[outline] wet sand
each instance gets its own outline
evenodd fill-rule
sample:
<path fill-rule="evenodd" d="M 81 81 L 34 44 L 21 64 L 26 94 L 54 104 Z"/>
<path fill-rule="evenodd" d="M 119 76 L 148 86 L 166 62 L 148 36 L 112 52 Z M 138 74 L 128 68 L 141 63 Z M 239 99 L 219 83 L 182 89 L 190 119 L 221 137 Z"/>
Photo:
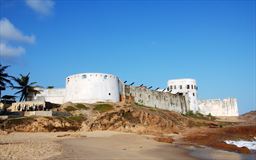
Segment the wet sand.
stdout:
<path fill-rule="evenodd" d="M 99 133 L 96 132 L 97 137 L 92 134 L 87 136 L 87 138 L 67 139 L 60 142 L 63 147 L 63 153 L 59 156 L 51 158 L 51 160 L 58 159 L 56 160 L 67 159 L 93 159 L 97 160 L 110 159 L 120 159 L 124 160 L 137 159 L 151 160 L 168 159 L 172 160 L 181 159 L 193 160 L 194 158 L 186 153 L 186 150 L 176 147 L 167 143 L 162 143 L 154 141 L 150 137 L 133 134 L 125 134 L 121 133 L 117 134 L 109 135 L 108 136 L 109 132 L 103 132 Z"/>
<path fill-rule="evenodd" d="M 79 160 L 83 159 L 94 160 L 119 159 L 126 160 L 130 159 L 157 160 L 173 160 L 180 159 L 178 160 L 211 159 L 219 160 L 228 159 L 236 160 L 245 159 L 252 160 L 254 157 L 247 156 L 232 152 L 223 151 L 205 147 L 196 147 L 189 145 L 175 144 L 163 143 L 154 141 L 151 136 L 140 135 L 107 131 L 97 131 L 95 132 L 72 132 L 38 133 L 13 133 L 6 135 L 0 135 L 0 159 L 8 160 L 9 159 L 20 159 L 25 160 L 38 159 L 36 160 L 46 159 L 50 160 L 75 159 Z"/>

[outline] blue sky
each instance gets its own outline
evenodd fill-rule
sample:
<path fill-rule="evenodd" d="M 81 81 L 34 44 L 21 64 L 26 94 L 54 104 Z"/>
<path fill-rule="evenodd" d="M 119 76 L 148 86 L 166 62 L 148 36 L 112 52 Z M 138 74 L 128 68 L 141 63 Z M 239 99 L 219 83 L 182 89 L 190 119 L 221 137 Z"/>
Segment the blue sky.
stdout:
<path fill-rule="evenodd" d="M 171 1 L 163 0 L 157 1 L 131 0 L 119 1 L 73 0 L 0 0 L 0 12 L 1 24 L 0 33 L 1 39 L 0 62 L 5 65 L 12 65 L 8 70 L 12 75 L 25 74 L 30 72 L 32 81 L 36 81 L 39 85 L 46 86 L 64 87 L 65 77 L 71 74 L 83 72 L 96 72 L 111 73 L 119 76 L 121 80 L 133 81 L 138 85 L 143 83 L 145 85 L 164 88 L 167 84 L 167 80 L 178 78 L 196 78 L 199 88 L 198 94 L 200 99 L 234 97 L 238 99 L 240 114 L 256 108 L 256 0 L 190 1 Z"/>

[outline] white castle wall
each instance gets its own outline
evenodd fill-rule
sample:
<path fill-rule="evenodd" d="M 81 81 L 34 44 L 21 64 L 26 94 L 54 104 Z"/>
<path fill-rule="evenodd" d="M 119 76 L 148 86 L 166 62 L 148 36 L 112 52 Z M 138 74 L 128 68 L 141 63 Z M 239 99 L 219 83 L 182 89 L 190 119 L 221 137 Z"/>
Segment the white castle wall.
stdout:
<path fill-rule="evenodd" d="M 84 103 L 93 103 L 102 101 L 103 102 L 119 102 L 120 100 L 120 92 L 121 94 L 120 83 L 121 83 L 117 76 L 111 75 L 112 74 L 94 73 L 80 73 L 82 74 L 78 74 L 72 75 L 66 78 L 66 89 L 65 102 Z"/>
<path fill-rule="evenodd" d="M 189 105 L 189 110 L 191 110 L 195 112 L 198 111 L 197 98 L 197 88 L 196 81 L 193 79 L 177 79 L 173 80 L 169 80 L 167 84 L 168 86 L 167 90 L 171 92 L 173 94 L 181 93 L 186 96 L 187 96 L 187 100 Z"/>
<path fill-rule="evenodd" d="M 62 104 L 64 103 L 64 99 L 66 92 L 66 90 L 62 88 L 53 88 L 51 89 L 37 89 L 41 92 L 40 93 L 35 95 L 31 100 L 36 101 L 45 101 L 57 104 Z"/>
<path fill-rule="evenodd" d="M 78 74 L 72 75 L 66 78 L 66 89 L 38 89 L 42 92 L 36 95 L 31 95 L 31 100 L 38 101 L 45 101 L 53 103 L 60 104 L 67 102 L 80 103 L 111 102 L 119 102 L 124 99 L 128 96 L 133 97 L 135 102 L 142 105 L 175 111 L 179 112 L 184 113 L 188 111 L 200 112 L 206 115 L 210 113 L 215 116 L 238 116 L 238 110 L 237 103 L 236 99 L 229 99 L 219 100 L 221 99 L 213 100 L 197 100 L 197 87 L 195 79 L 184 79 L 168 80 L 168 88 L 164 92 L 158 90 L 156 91 L 148 89 L 145 87 L 138 87 L 128 86 L 124 85 L 124 83 L 120 81 L 118 77 L 110 74 L 98 73 L 82 73 Z"/>
<path fill-rule="evenodd" d="M 202 100 L 198 100 L 198 102 L 199 112 L 203 114 L 207 115 L 210 113 L 214 116 L 237 116 L 240 114 L 238 113 L 237 100 L 234 98 L 229 98 L 225 99 L 222 99 L 224 100 L 218 99 L 214 99 Z"/>
<path fill-rule="evenodd" d="M 138 104 L 150 107 L 159 108 L 174 111 L 182 113 L 186 113 L 188 110 L 188 105 L 186 102 L 185 96 L 184 96 L 177 94 L 172 94 L 168 92 L 161 92 L 148 89 L 145 87 L 141 87 L 125 86 L 125 96 L 128 97 L 130 96 L 134 98 L 134 102 L 138 103 Z"/>

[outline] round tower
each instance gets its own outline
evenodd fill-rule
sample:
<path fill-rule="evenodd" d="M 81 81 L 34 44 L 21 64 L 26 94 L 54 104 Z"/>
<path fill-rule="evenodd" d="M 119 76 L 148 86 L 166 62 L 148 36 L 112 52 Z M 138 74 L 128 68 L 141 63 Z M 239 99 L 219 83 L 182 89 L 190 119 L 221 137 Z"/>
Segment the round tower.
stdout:
<path fill-rule="evenodd" d="M 119 102 L 120 100 L 120 90 L 119 86 L 120 81 L 119 81 L 118 77 L 111 74 L 99 73 L 81 73 L 79 74 L 71 75 L 66 78 L 66 89 L 65 102 L 81 103 L 85 103 L 106 102 Z"/>

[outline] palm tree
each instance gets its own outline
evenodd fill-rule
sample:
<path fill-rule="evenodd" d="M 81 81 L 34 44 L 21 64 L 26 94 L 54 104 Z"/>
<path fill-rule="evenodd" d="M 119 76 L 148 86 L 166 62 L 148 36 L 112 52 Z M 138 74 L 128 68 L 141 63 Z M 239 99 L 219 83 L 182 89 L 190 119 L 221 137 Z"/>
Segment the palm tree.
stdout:
<path fill-rule="evenodd" d="M 20 77 L 17 78 L 13 77 L 13 80 L 19 85 L 17 86 L 13 86 L 13 89 L 17 89 L 19 91 L 14 94 L 21 94 L 20 99 L 20 101 L 27 101 L 29 93 L 30 94 L 37 94 L 41 92 L 35 89 L 35 88 L 39 86 L 33 86 L 38 82 L 33 82 L 29 83 L 30 76 L 29 78 L 30 73 L 26 74 L 28 75 L 24 75 L 20 74 Z"/>
<path fill-rule="evenodd" d="M 11 80 L 8 78 L 10 78 L 12 77 L 8 75 L 8 72 L 7 74 L 5 70 L 10 66 L 4 66 L 0 64 L 0 100 L 1 98 L 1 91 L 6 89 L 6 85 L 8 84 L 12 86 Z"/>

